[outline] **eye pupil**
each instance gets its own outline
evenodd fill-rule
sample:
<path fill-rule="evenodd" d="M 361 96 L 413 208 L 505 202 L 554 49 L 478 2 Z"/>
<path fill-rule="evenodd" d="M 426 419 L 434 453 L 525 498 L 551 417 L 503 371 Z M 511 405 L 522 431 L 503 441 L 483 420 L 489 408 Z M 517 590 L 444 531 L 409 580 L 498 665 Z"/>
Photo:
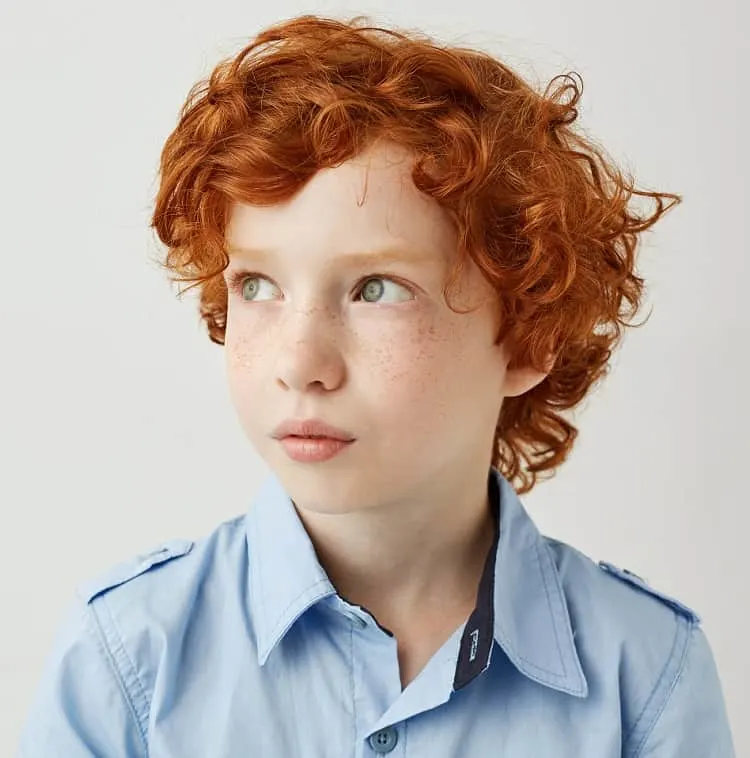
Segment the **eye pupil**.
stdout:
<path fill-rule="evenodd" d="M 381 279 L 370 279 L 363 288 L 362 295 L 364 299 L 368 300 L 370 296 L 375 300 L 383 294 L 384 287 Z"/>
<path fill-rule="evenodd" d="M 257 279 L 254 277 L 249 277 L 244 281 L 242 291 L 243 297 L 246 297 L 248 299 L 252 299 L 257 293 L 258 288 Z"/>

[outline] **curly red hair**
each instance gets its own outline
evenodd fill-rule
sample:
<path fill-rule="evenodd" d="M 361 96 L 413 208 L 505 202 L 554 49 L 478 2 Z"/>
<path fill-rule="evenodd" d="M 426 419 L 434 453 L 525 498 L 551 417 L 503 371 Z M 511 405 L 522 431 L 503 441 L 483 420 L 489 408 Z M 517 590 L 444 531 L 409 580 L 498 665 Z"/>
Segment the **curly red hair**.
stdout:
<path fill-rule="evenodd" d="M 417 189 L 436 200 L 454 220 L 459 237 L 458 267 L 469 256 L 497 291 L 503 325 L 496 339 L 512 346 L 512 364 L 550 370 L 546 379 L 524 395 L 505 399 L 497 422 L 493 462 L 521 493 L 529 491 L 543 472 L 550 474 L 569 455 L 578 431 L 561 413 L 576 406 L 608 369 L 610 355 L 641 305 L 645 281 L 634 270 L 639 236 L 681 199 L 678 195 L 641 190 L 590 140 L 573 128 L 583 84 L 576 73 L 555 77 L 541 94 L 505 65 L 482 51 L 441 45 L 421 33 L 372 26 L 363 16 L 346 21 L 307 15 L 268 27 L 234 57 L 220 61 L 210 76 L 194 85 L 161 152 L 160 181 L 151 224 L 168 250 L 162 264 L 174 280 L 200 287 L 200 313 L 212 342 L 224 344 L 228 296 L 222 272 L 228 263 L 225 232 L 232 202 L 268 205 L 289 199 L 320 169 L 337 165 L 360 153 L 372 140 L 387 138 L 411 149 L 416 156 L 412 176 Z M 651 213 L 639 216 L 631 207 L 635 195 L 655 201 Z"/>

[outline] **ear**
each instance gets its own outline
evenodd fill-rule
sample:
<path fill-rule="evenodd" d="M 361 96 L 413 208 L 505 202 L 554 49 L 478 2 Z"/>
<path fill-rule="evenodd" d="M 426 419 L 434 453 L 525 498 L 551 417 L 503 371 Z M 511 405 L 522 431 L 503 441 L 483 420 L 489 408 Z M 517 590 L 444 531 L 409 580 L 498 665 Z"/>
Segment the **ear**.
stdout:
<path fill-rule="evenodd" d="M 538 385 L 548 376 L 552 369 L 556 360 L 556 356 L 551 356 L 544 371 L 539 371 L 527 366 L 528 367 L 507 368 L 504 381 L 503 390 L 504 397 L 517 397 L 529 391 Z"/>

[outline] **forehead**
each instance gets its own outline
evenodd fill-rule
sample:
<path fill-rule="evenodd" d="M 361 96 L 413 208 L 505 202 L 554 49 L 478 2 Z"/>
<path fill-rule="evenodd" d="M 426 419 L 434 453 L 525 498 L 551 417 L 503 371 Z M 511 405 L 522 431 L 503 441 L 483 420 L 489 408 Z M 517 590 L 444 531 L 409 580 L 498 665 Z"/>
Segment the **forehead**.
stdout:
<path fill-rule="evenodd" d="M 400 248 L 432 251 L 438 258 L 452 257 L 457 240 L 454 227 L 447 214 L 435 201 L 419 192 L 411 180 L 413 157 L 409 151 L 393 143 L 381 142 L 355 157 L 333 168 L 320 170 L 292 199 L 273 206 L 256 206 L 236 202 L 232 207 L 226 236 L 229 248 L 296 251 L 303 247 L 307 253 L 343 254 L 353 249 Z"/>

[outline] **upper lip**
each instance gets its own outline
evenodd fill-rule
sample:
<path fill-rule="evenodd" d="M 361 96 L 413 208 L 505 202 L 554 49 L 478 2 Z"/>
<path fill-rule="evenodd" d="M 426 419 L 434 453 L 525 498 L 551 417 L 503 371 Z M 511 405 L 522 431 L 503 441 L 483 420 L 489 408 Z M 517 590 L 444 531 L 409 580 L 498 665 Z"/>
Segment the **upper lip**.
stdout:
<path fill-rule="evenodd" d="M 278 440 L 287 436 L 316 437 L 322 437 L 346 441 L 352 441 L 354 436 L 345 431 L 335 427 L 319 419 L 312 419 L 300 420 L 288 419 L 277 426 L 274 430 L 272 436 Z"/>

